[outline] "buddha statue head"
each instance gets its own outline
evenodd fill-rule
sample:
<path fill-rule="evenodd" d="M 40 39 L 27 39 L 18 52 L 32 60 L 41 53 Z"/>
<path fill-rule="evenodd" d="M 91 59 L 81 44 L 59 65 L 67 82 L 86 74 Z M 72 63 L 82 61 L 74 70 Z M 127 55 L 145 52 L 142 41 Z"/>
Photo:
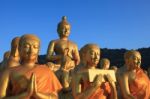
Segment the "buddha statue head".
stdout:
<path fill-rule="evenodd" d="M 100 49 L 98 45 L 94 44 L 86 44 L 83 48 L 82 47 L 80 51 L 81 61 L 83 61 L 86 65 L 87 66 L 90 68 L 92 67 L 96 67 L 99 62 L 100 56 Z"/>
<path fill-rule="evenodd" d="M 37 62 L 38 54 L 39 54 L 40 44 L 40 40 L 37 36 L 30 34 L 26 34 L 24 35 L 20 38 L 19 47 L 19 52 L 21 60 L 21 62 L 29 62 L 33 63 Z"/>
<path fill-rule="evenodd" d="M 67 17 L 65 16 L 63 16 L 61 22 L 59 24 L 58 22 L 57 31 L 60 38 L 64 37 L 68 37 L 70 33 L 70 29 L 71 27 L 69 23 L 67 21 Z"/>
<path fill-rule="evenodd" d="M 10 53 L 10 51 L 6 51 L 4 54 L 3 58 L 4 62 L 5 60 L 9 59 Z"/>
<path fill-rule="evenodd" d="M 133 50 L 129 50 L 131 51 L 127 51 L 124 55 L 125 63 L 127 67 L 128 70 L 133 70 L 140 67 L 141 63 L 141 55 L 139 51 Z"/>
<path fill-rule="evenodd" d="M 100 64 L 100 68 L 106 70 L 108 70 L 110 66 L 110 60 L 106 58 L 102 58 L 104 59 L 101 59 Z"/>

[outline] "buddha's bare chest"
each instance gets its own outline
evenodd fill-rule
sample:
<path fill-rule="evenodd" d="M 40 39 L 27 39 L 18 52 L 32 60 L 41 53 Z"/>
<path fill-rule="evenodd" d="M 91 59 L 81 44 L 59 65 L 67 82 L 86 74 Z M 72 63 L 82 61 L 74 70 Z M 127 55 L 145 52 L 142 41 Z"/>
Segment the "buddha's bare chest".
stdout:
<path fill-rule="evenodd" d="M 60 53 L 58 52 L 62 52 L 67 49 L 68 49 L 69 52 L 74 50 L 74 48 L 73 44 L 72 44 L 69 42 L 57 42 L 55 45 L 55 52 Z"/>

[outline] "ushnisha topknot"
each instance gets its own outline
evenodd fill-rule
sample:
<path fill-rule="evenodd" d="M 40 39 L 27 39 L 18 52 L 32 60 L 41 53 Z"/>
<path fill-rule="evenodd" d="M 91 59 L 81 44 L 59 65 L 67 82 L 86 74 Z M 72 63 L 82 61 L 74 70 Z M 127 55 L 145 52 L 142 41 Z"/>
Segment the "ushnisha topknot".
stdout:
<path fill-rule="evenodd" d="M 63 16 L 61 21 L 58 23 L 57 30 L 58 30 L 64 26 L 65 25 L 69 25 L 70 27 L 70 25 L 67 20 L 67 17 L 65 16 Z"/>

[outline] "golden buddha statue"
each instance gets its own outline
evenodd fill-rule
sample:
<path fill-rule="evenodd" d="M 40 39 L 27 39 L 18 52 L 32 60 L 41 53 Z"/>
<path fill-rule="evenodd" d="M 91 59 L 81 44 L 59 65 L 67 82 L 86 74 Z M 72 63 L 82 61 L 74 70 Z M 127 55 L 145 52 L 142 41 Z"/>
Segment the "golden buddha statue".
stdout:
<path fill-rule="evenodd" d="M 100 68 L 106 70 L 108 70 L 110 66 L 110 60 L 106 58 L 102 58 L 100 62 Z"/>
<path fill-rule="evenodd" d="M 60 83 L 55 75 L 46 65 L 42 65 L 36 64 L 40 47 L 40 42 L 39 38 L 34 35 L 28 34 L 21 36 L 19 43 L 19 48 L 20 62 L 20 66 L 15 67 L 8 69 L 5 70 L 2 75 L 0 79 L 0 98 L 22 99 L 57 99 L 58 97 L 57 92 L 62 88 Z"/>
<path fill-rule="evenodd" d="M 141 55 L 138 51 L 133 50 L 127 51 L 124 55 L 125 62 L 124 69 L 120 70 L 124 72 L 120 73 L 119 72 L 118 79 L 119 83 L 121 90 L 121 91 L 123 98 L 128 99 L 150 99 L 150 82 L 148 77 L 141 68 L 140 66 L 141 64 Z"/>
<path fill-rule="evenodd" d="M 73 75 L 72 86 L 73 93 L 74 99 L 106 99 L 108 98 L 113 99 L 117 99 L 117 94 L 115 86 L 115 84 L 112 79 L 110 75 L 105 75 L 106 77 L 105 79 L 109 80 L 104 82 L 103 83 L 102 78 L 105 77 L 100 74 L 96 76 L 93 82 L 90 82 L 88 78 L 84 75 L 79 74 L 83 71 L 87 71 L 85 70 L 91 69 L 96 70 L 97 64 L 99 63 L 100 55 L 100 48 L 95 44 L 86 44 L 82 49 L 82 56 L 84 56 L 84 62 L 83 62 L 85 66 L 79 69 L 81 70 L 77 72 Z"/>
<path fill-rule="evenodd" d="M 15 37 L 15 39 L 14 37 L 11 43 L 11 51 L 9 53 L 6 53 L 6 55 L 8 58 L 6 59 L 5 60 L 5 61 L 2 65 L 3 69 L 8 69 L 6 68 L 14 67 L 20 65 L 19 60 L 20 62 L 20 58 L 18 50 L 19 42 L 20 37 L 19 39 L 19 37 Z M 8 54 L 9 54 L 9 58 L 8 56 L 7 54 Z"/>
<path fill-rule="evenodd" d="M 10 55 L 10 51 L 6 51 L 3 56 L 3 59 L 1 63 L 0 64 L 0 72 L 3 71 L 4 67 L 4 65 L 5 67 Z"/>
<path fill-rule="evenodd" d="M 60 69 L 62 59 L 64 59 L 69 62 L 70 65 L 66 65 L 69 67 L 64 67 L 69 70 L 74 69 L 75 66 L 79 64 L 80 60 L 78 49 L 77 45 L 69 40 L 68 39 L 69 33 L 70 35 L 70 30 L 71 26 L 70 25 L 67 21 L 66 17 L 64 17 L 66 16 L 62 17 L 62 21 L 58 24 L 57 28 L 58 36 L 59 34 L 59 39 L 55 40 L 52 40 L 49 45 L 48 47 L 47 54 L 46 58 L 48 62 L 53 62 L 54 64 L 52 65 L 51 63 L 50 68 L 54 71 L 56 71 Z"/>
<path fill-rule="evenodd" d="M 9 58 L 7 62 L 7 64 L 6 68 L 13 67 L 20 65 L 19 60 L 20 62 L 20 58 L 18 50 L 19 43 L 20 37 L 16 37 L 12 40 L 11 45 L 11 50 Z"/>

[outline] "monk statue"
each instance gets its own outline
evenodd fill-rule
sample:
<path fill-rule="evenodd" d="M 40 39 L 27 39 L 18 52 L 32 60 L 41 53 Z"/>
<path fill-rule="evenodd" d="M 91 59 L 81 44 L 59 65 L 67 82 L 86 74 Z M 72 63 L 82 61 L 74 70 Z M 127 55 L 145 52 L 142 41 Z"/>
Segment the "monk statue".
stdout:
<path fill-rule="evenodd" d="M 148 77 L 141 68 L 141 55 L 138 51 L 132 50 L 128 51 L 124 54 L 125 65 L 121 69 L 118 74 L 118 79 L 121 90 L 122 95 L 124 99 L 150 99 L 150 82 Z"/>
<path fill-rule="evenodd" d="M 74 69 L 75 66 L 79 64 L 80 60 L 78 49 L 77 45 L 69 40 L 68 39 L 69 33 L 70 35 L 70 30 L 71 26 L 70 25 L 67 21 L 66 16 L 64 16 L 63 18 L 62 16 L 62 21 L 58 24 L 57 28 L 58 36 L 59 34 L 59 39 L 55 40 L 52 40 L 49 45 L 48 47 L 47 54 L 46 58 L 48 62 L 53 62 L 51 63 L 50 64 L 50 68 L 54 71 L 56 71 L 60 69 L 62 59 L 65 59 L 69 65 L 66 66 L 68 67 L 64 67 L 69 70 Z"/>
<path fill-rule="evenodd" d="M 46 65 L 42 65 L 36 64 L 40 47 L 40 42 L 39 38 L 34 35 L 29 34 L 25 34 L 20 38 L 19 45 L 20 64 L 20 66 L 15 67 L 8 69 L 6 69 L 3 73 L 1 78 L 0 79 L 0 99 L 6 98 L 17 99 L 58 99 L 58 97 L 57 93 L 62 87 L 60 83 L 55 75 Z"/>
<path fill-rule="evenodd" d="M 0 64 L 0 71 L 3 71 L 4 67 L 4 65 L 5 67 L 10 55 L 10 51 L 6 51 L 3 56 L 3 59 L 1 63 Z"/>
<path fill-rule="evenodd" d="M 7 64 L 6 68 L 13 67 L 20 65 L 20 58 L 18 50 L 19 43 L 20 37 L 16 37 L 12 40 L 11 45 L 11 50 L 9 58 L 7 62 Z"/>
<path fill-rule="evenodd" d="M 100 62 L 100 68 L 106 70 L 108 70 L 110 66 L 110 60 L 106 58 L 102 58 Z"/>
<path fill-rule="evenodd" d="M 95 44 L 87 44 L 82 48 L 81 49 L 83 54 L 82 55 L 84 56 L 84 60 L 83 64 L 86 64 L 82 68 L 73 75 L 72 86 L 72 91 L 74 99 L 110 99 L 117 99 L 117 94 L 115 86 L 115 84 L 112 79 L 110 75 L 105 75 L 105 78 L 106 79 L 103 83 L 102 79 L 104 76 L 103 76 L 100 74 L 96 76 L 93 82 L 90 82 L 88 78 L 84 75 L 79 74 L 83 71 L 90 70 L 88 69 L 96 70 L 96 67 L 99 62 L 100 56 L 100 48 Z"/>
<path fill-rule="evenodd" d="M 15 37 L 15 39 L 14 37 L 11 43 L 11 49 L 10 54 L 8 58 L 3 65 L 2 64 L 3 69 L 8 69 L 6 68 L 14 67 L 20 65 L 19 60 L 20 62 L 20 58 L 18 50 L 19 40 L 20 38 L 19 37 Z"/>

